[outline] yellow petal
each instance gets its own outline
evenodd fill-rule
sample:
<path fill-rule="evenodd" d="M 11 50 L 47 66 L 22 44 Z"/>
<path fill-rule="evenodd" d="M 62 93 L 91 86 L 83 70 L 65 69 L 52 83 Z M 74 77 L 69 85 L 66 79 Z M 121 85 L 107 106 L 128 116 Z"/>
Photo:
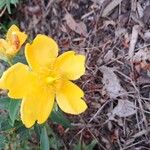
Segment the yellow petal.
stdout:
<path fill-rule="evenodd" d="M 16 25 L 12 25 L 8 30 L 6 36 L 6 40 L 9 41 L 11 39 L 12 35 L 13 32 L 17 32 L 20 31 L 18 27 Z"/>
<path fill-rule="evenodd" d="M 4 46 L 5 45 L 7 44 L 6 40 L 2 39 L 0 39 L 0 48 L 2 49 Z"/>
<path fill-rule="evenodd" d="M 39 35 L 41 34 L 37 35 L 32 44 L 27 44 L 25 48 L 25 55 L 28 62 L 30 66 L 33 70 L 38 71 L 42 68 L 45 67 L 49 67 L 52 62 L 57 57 L 58 53 L 58 46 L 55 41 L 51 38 L 47 36 L 43 35 Z"/>
<path fill-rule="evenodd" d="M 10 48 L 9 47 L 7 42 L 5 41 L 7 40 L 1 39 L 0 40 L 0 52 L 1 54 L 5 54 L 6 53 L 6 49 Z"/>
<path fill-rule="evenodd" d="M 30 73 L 29 68 L 28 66 L 21 63 L 18 63 L 14 65 L 4 72 L 0 80 L 0 88 L 3 89 L 8 89 L 9 91 L 8 95 L 9 97 L 18 99 L 23 98 L 24 95 L 26 95 L 26 93 L 28 90 L 33 80 L 33 76 L 31 72 Z"/>
<path fill-rule="evenodd" d="M 57 58 L 54 66 L 57 71 L 59 71 L 59 72 L 70 80 L 75 80 L 81 77 L 85 72 L 85 56 L 83 55 L 74 54 L 76 53 L 73 51 L 70 51 L 66 52 L 61 55 Z"/>
<path fill-rule="evenodd" d="M 6 50 L 6 53 L 9 55 L 13 55 L 20 49 L 22 45 L 25 41 L 27 39 L 27 35 L 23 32 L 21 32 L 19 28 L 15 25 L 12 25 L 9 29 L 6 36 L 6 41 L 11 45 L 12 49 L 10 50 L 11 49 Z"/>
<path fill-rule="evenodd" d="M 87 107 L 87 106 L 84 100 L 82 99 L 84 95 L 83 91 L 76 85 L 70 81 L 65 80 L 61 80 L 57 85 L 56 96 L 56 100 L 60 108 L 65 112 L 70 114 L 74 114 L 76 115 L 81 113 L 85 111 Z"/>
<path fill-rule="evenodd" d="M 54 102 L 54 94 L 52 90 L 45 87 L 36 86 L 34 90 L 34 91 L 25 97 L 22 102 L 21 107 L 21 118 L 26 127 L 29 128 L 33 126 L 35 122 L 36 120 L 38 124 L 42 124 L 43 123 L 48 119 L 49 115 L 52 110 Z"/>

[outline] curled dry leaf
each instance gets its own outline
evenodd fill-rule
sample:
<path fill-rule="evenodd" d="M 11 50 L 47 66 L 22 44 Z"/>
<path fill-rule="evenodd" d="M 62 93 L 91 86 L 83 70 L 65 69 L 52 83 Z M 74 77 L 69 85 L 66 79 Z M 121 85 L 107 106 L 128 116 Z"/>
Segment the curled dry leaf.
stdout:
<path fill-rule="evenodd" d="M 148 49 L 142 49 L 140 50 L 136 53 L 135 54 L 133 58 L 133 61 L 135 65 L 135 67 L 138 73 L 139 72 L 142 70 L 140 69 L 149 70 L 150 70 L 150 50 Z"/>
<path fill-rule="evenodd" d="M 71 14 L 67 13 L 65 16 L 65 18 L 66 22 L 70 29 L 81 35 L 85 36 L 86 38 L 87 34 L 87 29 L 86 25 L 82 22 L 77 23 L 74 19 Z"/>
<path fill-rule="evenodd" d="M 128 100 L 120 100 L 122 99 L 118 100 L 118 104 L 117 105 L 112 111 L 112 115 L 116 115 L 120 117 L 127 117 L 136 113 L 136 108 L 133 102 L 132 102 Z"/>
<path fill-rule="evenodd" d="M 120 82 L 118 78 L 114 72 L 115 69 L 113 68 L 108 67 L 104 66 L 103 65 L 100 69 L 103 74 L 103 77 L 102 81 L 104 85 L 105 90 L 106 88 L 107 93 L 109 96 L 109 97 L 114 99 L 119 96 L 124 95 L 126 92 L 122 87 L 120 84 Z"/>

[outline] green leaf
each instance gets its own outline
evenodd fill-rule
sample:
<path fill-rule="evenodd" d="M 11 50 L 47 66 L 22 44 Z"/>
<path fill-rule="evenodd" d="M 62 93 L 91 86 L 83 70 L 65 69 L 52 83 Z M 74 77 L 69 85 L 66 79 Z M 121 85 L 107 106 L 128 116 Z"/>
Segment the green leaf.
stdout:
<path fill-rule="evenodd" d="M 20 121 L 15 121 L 15 122 L 14 126 L 11 125 L 9 120 L 11 120 L 7 118 L 7 119 L 2 122 L 1 123 L 1 131 L 7 131 L 5 132 L 10 131 L 12 131 L 17 129 L 21 127 L 22 126 L 23 126 L 22 122 Z"/>
<path fill-rule="evenodd" d="M 7 28 L 5 23 L 0 23 L 0 27 L 1 33 L 2 35 L 7 32 Z M 1 6 L 0 4 L 0 8 L 1 10 Z M 1 2 L 0 1 L 0 3 L 1 3 Z"/>
<path fill-rule="evenodd" d="M 17 0 L 0 0 L 0 9 L 3 9 L 5 6 L 7 9 L 9 14 L 11 14 L 11 5 L 10 7 L 11 4 L 15 5 L 20 2 Z"/>
<path fill-rule="evenodd" d="M 42 128 L 41 126 L 41 130 L 40 141 L 40 146 L 41 150 L 49 150 L 50 149 L 48 136 L 47 133 L 46 127 L 44 125 Z"/>
<path fill-rule="evenodd" d="M 50 149 L 57 150 L 61 149 L 61 148 L 63 145 L 63 141 L 59 138 L 57 136 L 52 129 L 52 128 L 49 127 L 51 126 L 47 126 L 47 128 L 48 134 L 50 138 L 49 139 Z"/>
<path fill-rule="evenodd" d="M 19 110 L 20 105 L 20 101 L 18 100 L 12 100 L 14 99 L 10 100 L 9 107 L 9 116 L 11 120 L 12 126 L 14 125 L 14 121 L 16 120 Z"/>
<path fill-rule="evenodd" d="M 47 136 L 46 136 L 48 140 L 46 140 L 49 142 L 47 142 L 49 146 L 49 149 L 57 150 L 61 149 L 61 148 L 63 145 L 63 141 L 57 137 L 57 136 L 53 131 L 51 127 L 47 124 L 45 124 L 46 127 L 40 125 L 36 124 L 34 127 L 34 130 L 36 134 L 38 139 L 40 139 L 40 144 L 40 146 L 41 150 L 46 150 L 42 147 L 42 143 L 41 139 L 42 139 L 44 140 L 42 141 L 46 141 L 44 138 L 42 138 L 41 134 L 42 134 L 43 131 L 44 133 L 43 129 L 43 127 L 45 128 L 44 130 L 47 129 L 46 132 L 47 130 Z M 40 134 L 40 138 L 39 137 Z"/>
<path fill-rule="evenodd" d="M 98 142 L 96 139 L 94 140 L 87 146 L 87 150 L 93 150 L 96 145 Z"/>
<path fill-rule="evenodd" d="M 20 50 L 17 54 L 17 55 L 13 57 L 13 64 L 18 63 L 16 62 L 20 62 L 26 64 L 27 64 L 27 62 L 24 56 L 24 54 L 22 50 Z"/>
<path fill-rule="evenodd" d="M 10 101 L 10 98 L 0 98 L 0 109 L 4 110 L 8 110 Z"/>
<path fill-rule="evenodd" d="M 5 136 L 4 135 L 0 135 L 0 150 L 4 148 L 5 144 L 7 141 Z"/>
<path fill-rule="evenodd" d="M 0 63 L 0 75 L 1 77 L 3 73 L 5 70 L 5 68 L 4 64 Z"/>
<path fill-rule="evenodd" d="M 82 150 L 82 145 L 80 140 L 79 143 L 75 146 L 73 150 Z"/>
<path fill-rule="evenodd" d="M 29 129 L 24 126 L 19 127 L 16 131 L 16 132 L 19 136 L 19 140 L 22 141 L 24 141 L 28 139 L 30 135 L 29 133 Z"/>
<path fill-rule="evenodd" d="M 10 3 L 15 5 L 20 2 L 17 0 L 10 0 Z"/>
<path fill-rule="evenodd" d="M 40 140 L 40 138 L 41 130 L 40 125 L 36 124 L 34 126 L 34 130 L 37 136 L 38 140 Z"/>
<path fill-rule="evenodd" d="M 89 145 L 87 145 L 83 142 L 79 141 L 79 142 L 74 148 L 74 150 L 94 150 L 95 147 L 98 142 L 97 140 L 93 140 Z"/>
<path fill-rule="evenodd" d="M 1 124 L 1 131 L 5 131 L 10 130 L 13 128 L 8 121 L 9 120 L 4 120 Z"/>
<path fill-rule="evenodd" d="M 11 4 L 15 5 L 20 2 L 17 0 L 0 0 L 0 9 L 3 9 L 5 6 L 7 9 L 9 14 L 11 14 L 11 5 L 10 7 Z"/>
<path fill-rule="evenodd" d="M 54 107 L 54 108 L 50 116 L 51 121 L 55 122 L 56 123 L 60 124 L 64 127 L 66 128 L 70 128 L 71 126 L 71 125 L 70 121 L 66 118 L 65 117 L 63 114 L 63 112 L 59 109 L 57 108 L 59 107 Z"/>
<path fill-rule="evenodd" d="M 11 14 L 10 4 L 10 0 L 6 0 L 6 6 L 9 14 Z"/>
<path fill-rule="evenodd" d="M 6 141 L 6 140 L 5 136 L 1 135 L 0 136 L 0 144 L 7 142 Z"/>
<path fill-rule="evenodd" d="M 10 59 L 6 56 L 4 55 L 6 54 L 1 53 L 0 55 L 0 59 L 11 65 L 10 63 Z"/>
<path fill-rule="evenodd" d="M 6 5 L 5 0 L 1 0 L 0 3 L 0 9 L 2 9 L 5 5 L 5 3 Z"/>

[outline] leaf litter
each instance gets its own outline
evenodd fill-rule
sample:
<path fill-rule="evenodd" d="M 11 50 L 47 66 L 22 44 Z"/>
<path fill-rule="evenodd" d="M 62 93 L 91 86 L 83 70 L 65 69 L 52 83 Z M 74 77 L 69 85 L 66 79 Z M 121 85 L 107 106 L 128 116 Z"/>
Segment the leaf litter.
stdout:
<path fill-rule="evenodd" d="M 113 72 L 117 69 L 110 67 L 102 66 L 100 69 L 103 74 L 103 78 L 102 81 L 104 85 L 105 90 L 106 89 L 108 96 L 109 94 L 110 99 L 117 99 L 115 98 L 120 97 L 123 99 L 118 99 L 118 103 L 116 107 L 111 111 L 111 116 L 108 116 L 112 118 L 116 115 L 120 117 L 127 117 L 136 113 L 136 109 L 135 109 L 136 107 L 133 102 L 132 102 L 127 99 L 124 98 L 127 98 L 127 93 L 125 89 L 121 86 L 120 81 L 116 74 Z"/>
<path fill-rule="evenodd" d="M 125 95 L 126 93 L 126 92 L 122 87 L 120 84 L 120 82 L 118 78 L 114 72 L 115 70 L 114 68 L 106 67 L 107 66 L 102 66 L 101 68 L 100 66 L 100 70 L 103 74 L 103 78 L 102 81 L 104 85 L 105 90 L 106 88 L 107 94 L 108 94 L 110 98 L 114 99 L 118 97 L 119 96 Z"/>
<path fill-rule="evenodd" d="M 70 29 L 77 33 L 86 37 L 87 35 L 87 30 L 86 25 L 82 22 L 77 23 L 72 16 L 72 15 L 67 12 L 65 16 L 65 18 L 66 22 Z"/>
<path fill-rule="evenodd" d="M 113 109 L 111 113 L 113 114 L 111 115 L 116 115 L 120 117 L 127 117 L 132 115 L 136 113 L 136 108 L 133 102 L 130 101 L 125 99 L 123 100 L 119 99 L 118 102 L 117 106 Z"/>

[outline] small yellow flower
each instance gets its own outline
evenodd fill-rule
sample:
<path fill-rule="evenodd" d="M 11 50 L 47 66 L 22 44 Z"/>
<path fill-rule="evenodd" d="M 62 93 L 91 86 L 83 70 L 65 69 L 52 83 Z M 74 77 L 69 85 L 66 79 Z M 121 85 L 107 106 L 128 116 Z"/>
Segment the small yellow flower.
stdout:
<path fill-rule="evenodd" d="M 3 56 L 12 56 L 16 54 L 18 52 L 22 45 L 25 41 L 27 39 L 27 35 L 23 32 L 22 33 L 16 25 L 12 25 L 9 29 L 6 36 L 6 40 L 2 39 L 0 39 L 0 55 Z"/>
<path fill-rule="evenodd" d="M 30 127 L 34 125 L 35 121 L 39 124 L 44 123 L 47 119 L 53 107 L 54 103 L 55 96 L 57 103 L 62 110 L 67 113 L 72 114 L 80 114 L 86 110 L 87 106 L 84 100 L 82 99 L 84 95 L 83 91 L 76 85 L 69 80 L 75 80 L 79 78 L 85 73 L 85 56 L 76 54 L 74 51 L 70 51 L 66 52 L 58 57 L 58 46 L 54 40 L 44 35 L 37 35 L 32 44 L 27 44 L 25 48 L 25 55 L 29 66 L 21 63 L 17 63 L 4 72 L 2 77 L 0 80 L 0 87 L 3 89 L 8 89 L 9 91 L 8 96 L 12 98 L 22 99 L 21 108 L 21 118 L 26 127 Z"/>

